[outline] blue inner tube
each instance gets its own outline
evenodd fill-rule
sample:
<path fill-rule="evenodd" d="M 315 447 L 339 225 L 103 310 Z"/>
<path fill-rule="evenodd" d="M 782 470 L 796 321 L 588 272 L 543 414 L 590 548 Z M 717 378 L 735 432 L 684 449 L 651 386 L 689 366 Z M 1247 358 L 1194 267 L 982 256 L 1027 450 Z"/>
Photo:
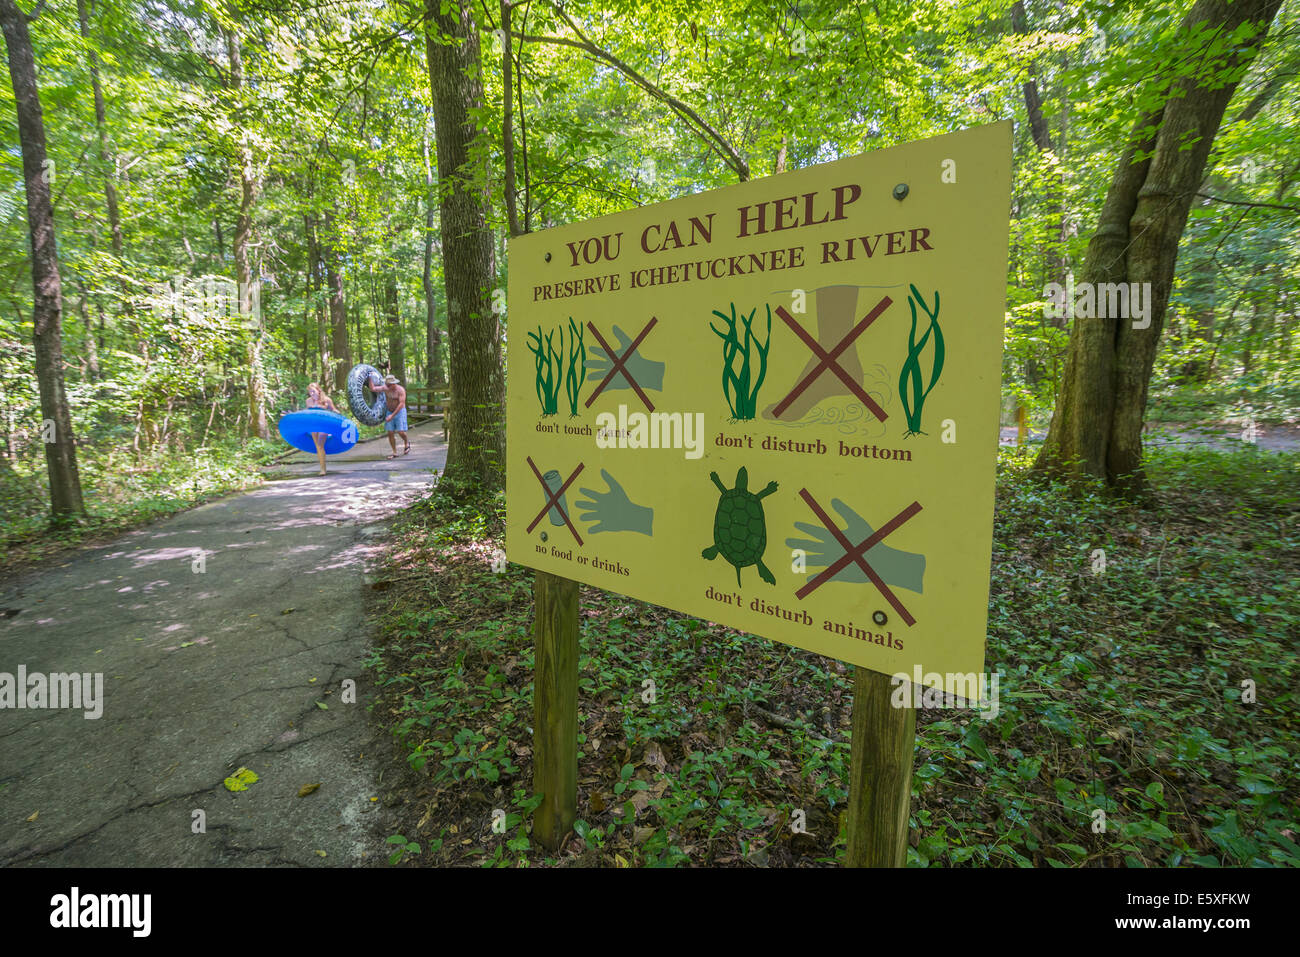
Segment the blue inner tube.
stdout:
<path fill-rule="evenodd" d="M 371 393 L 369 383 L 372 378 L 383 381 L 384 377 L 373 366 L 366 364 L 357 364 L 348 372 L 347 391 L 350 409 L 355 417 L 365 425 L 378 425 L 384 422 L 387 416 L 386 399 L 384 393 Z M 371 401 L 367 402 L 365 395 L 371 396 Z"/>
<path fill-rule="evenodd" d="M 323 409 L 307 409 L 283 415 L 278 424 L 278 429 L 283 439 L 292 446 L 306 452 L 315 454 L 316 447 L 312 437 L 312 433 L 324 433 L 327 437 L 324 447 L 326 454 L 335 454 L 347 451 L 357 443 L 357 425 L 341 414 Z"/>

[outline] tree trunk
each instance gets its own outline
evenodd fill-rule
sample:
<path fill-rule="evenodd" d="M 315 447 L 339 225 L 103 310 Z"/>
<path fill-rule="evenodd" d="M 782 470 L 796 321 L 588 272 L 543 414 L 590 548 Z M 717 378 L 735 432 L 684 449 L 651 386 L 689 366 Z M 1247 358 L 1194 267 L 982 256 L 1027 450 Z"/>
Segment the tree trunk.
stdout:
<path fill-rule="evenodd" d="M 1282 0 L 1253 0 L 1231 3 L 1220 0 L 1198 0 L 1179 31 L 1185 38 L 1198 23 L 1208 36 L 1225 36 L 1247 22 L 1256 29 L 1235 43 L 1223 62 L 1207 69 L 1201 56 L 1185 58 L 1209 75 L 1200 82 L 1194 75 L 1177 75 L 1172 82 L 1160 81 L 1162 106 L 1138 119 L 1117 168 L 1086 256 L 1081 280 L 1096 289 L 1103 283 L 1139 284 L 1147 311 L 1145 318 L 1075 318 L 1064 380 L 1046 442 L 1035 467 L 1074 481 L 1097 477 L 1116 490 L 1141 494 L 1148 490 L 1142 467 L 1141 434 L 1151 372 L 1173 280 L 1179 242 L 1214 139 L 1236 84 L 1261 42 Z M 1234 70 L 1227 82 L 1216 83 L 1230 67 Z"/>
<path fill-rule="evenodd" d="M 388 335 L 388 356 L 390 363 L 390 372 L 402 382 L 406 383 L 405 355 L 402 322 L 398 294 L 396 264 L 389 263 L 385 265 L 384 288 L 385 318 Z"/>
<path fill-rule="evenodd" d="M 427 0 L 426 51 L 435 121 L 443 263 L 446 287 L 452 385 L 455 390 L 455 411 L 449 436 L 447 471 L 496 489 L 504 485 L 504 384 L 499 317 L 492 311 L 492 294 L 497 282 L 492 233 L 487 223 L 489 200 L 487 169 L 489 154 L 481 140 L 486 134 L 470 120 L 471 112 L 482 114 L 484 106 L 478 30 L 467 2 L 452 3 L 444 15 L 442 0 Z"/>
<path fill-rule="evenodd" d="M 115 181 L 117 169 L 116 153 L 107 135 L 106 112 L 100 79 L 98 56 L 91 48 L 87 54 L 99 144 L 101 174 L 104 181 L 105 198 L 111 233 L 114 255 L 120 259 L 123 254 L 123 243 Z M 90 43 L 89 20 L 86 8 L 86 0 L 77 0 L 79 27 L 82 38 Z"/>
<path fill-rule="evenodd" d="M 17 115 L 26 197 L 32 271 L 35 368 L 39 388 L 43 425 L 42 429 L 50 488 L 52 518 L 56 522 L 68 521 L 84 514 L 72 424 L 64 390 L 61 318 L 61 281 L 57 252 L 42 111 L 37 84 L 36 66 L 26 17 L 13 0 L 0 0 L 0 27 L 4 33 Z"/>
<path fill-rule="evenodd" d="M 513 126 L 513 67 L 511 53 L 511 0 L 500 0 L 502 54 L 503 114 L 502 130 L 503 158 L 503 187 L 510 236 L 520 235 L 520 229 L 517 206 Z"/>
<path fill-rule="evenodd" d="M 361 298 L 357 290 L 357 284 L 354 280 L 352 284 L 352 300 L 353 339 L 357 344 L 359 349 L 358 360 L 364 352 L 363 324 L 361 308 Z"/>
<path fill-rule="evenodd" d="M 330 391 L 329 352 L 329 332 L 321 296 L 322 278 L 324 267 L 322 244 L 318 239 L 314 218 L 304 213 L 303 218 L 307 252 L 306 304 L 304 308 L 304 322 L 314 343 L 310 365 L 311 375 L 326 391 Z"/>
<path fill-rule="evenodd" d="M 1045 263 L 1049 264 L 1049 282 L 1064 284 L 1068 265 L 1068 257 L 1066 252 L 1067 230 L 1065 215 L 1065 186 L 1062 163 L 1067 131 L 1066 109 L 1067 97 L 1062 94 L 1061 127 L 1061 148 L 1059 152 L 1053 145 L 1047 120 L 1043 112 L 1036 65 L 1031 61 L 1029 65 L 1028 79 L 1022 86 L 1032 139 L 1040 154 L 1054 156 L 1062 172 L 1054 178 L 1049 204 L 1055 215 L 1050 238 L 1042 250 Z M 1029 30 L 1025 8 L 1021 0 L 1016 0 L 1011 9 L 1013 28 L 1019 34 L 1026 34 Z M 1031 360 L 1028 376 L 1031 386 L 1035 385 L 1041 372 L 1037 362 Z M 1057 328 L 1064 328 L 1068 320 L 1062 318 L 1047 320 Z"/>
<path fill-rule="evenodd" d="M 437 326 L 437 309 L 435 291 L 432 275 L 432 267 L 436 210 L 437 201 L 430 155 L 429 130 L 426 123 L 423 145 L 426 179 L 425 231 L 423 249 L 423 265 L 422 280 L 426 312 L 426 386 L 430 389 L 441 389 L 446 381 L 441 359 L 441 333 Z"/>
<path fill-rule="evenodd" d="M 1180 372 L 1181 376 L 1193 382 L 1208 383 L 1213 371 L 1210 356 L 1215 337 L 1216 313 L 1216 269 L 1212 256 L 1207 253 L 1204 257 L 1193 262 L 1184 286 L 1187 304 L 1183 326 L 1184 347 L 1195 342 L 1199 355 L 1185 362 Z"/>
<path fill-rule="evenodd" d="M 250 317 L 249 326 L 251 336 L 248 348 L 248 395 L 250 427 L 260 439 L 270 439 L 265 404 L 265 380 L 261 357 L 263 331 L 260 314 L 254 315 L 252 279 L 248 250 L 252 229 L 252 211 L 257 189 L 251 148 L 246 139 L 241 139 L 238 148 L 238 179 L 240 187 L 240 205 L 234 233 L 232 250 L 236 273 L 238 303 L 241 316 Z M 239 33 L 232 28 L 226 34 L 229 69 L 229 87 L 239 92 L 244 87 Z"/>
<path fill-rule="evenodd" d="M 347 375 L 353 363 L 351 354 L 344 295 L 344 284 L 342 272 L 340 268 L 339 239 L 333 214 L 328 212 L 325 217 L 326 234 L 321 249 L 324 259 L 332 340 L 331 349 L 334 360 L 334 389 L 339 390 L 346 388 Z"/>
<path fill-rule="evenodd" d="M 80 288 L 79 306 L 85 343 L 86 365 L 86 377 L 91 381 L 98 381 L 101 376 L 98 354 L 99 350 L 95 330 L 92 324 L 87 304 L 87 292 L 83 283 Z"/>
<path fill-rule="evenodd" d="M 1048 126 L 1042 110 L 1037 80 L 1038 73 L 1035 63 L 1030 62 L 1028 72 L 1028 79 L 1022 86 L 1033 142 L 1040 152 L 1049 152 L 1052 148 Z M 1022 0 L 1017 0 L 1012 4 L 1011 15 L 1013 28 L 1018 35 L 1028 33 L 1027 16 Z"/>
<path fill-rule="evenodd" d="M 385 355 L 384 338 L 381 322 L 381 314 L 383 310 L 383 304 L 381 300 L 381 293 L 377 288 L 373 264 L 369 272 L 369 296 L 371 317 L 374 328 L 375 340 L 375 355 L 379 357 Z"/>
<path fill-rule="evenodd" d="M 1256 289 L 1251 297 L 1251 310 L 1241 355 L 1242 371 L 1242 376 L 1248 376 L 1252 370 L 1254 357 L 1255 344 L 1264 320 L 1265 310 L 1259 298 L 1262 293 Z"/>

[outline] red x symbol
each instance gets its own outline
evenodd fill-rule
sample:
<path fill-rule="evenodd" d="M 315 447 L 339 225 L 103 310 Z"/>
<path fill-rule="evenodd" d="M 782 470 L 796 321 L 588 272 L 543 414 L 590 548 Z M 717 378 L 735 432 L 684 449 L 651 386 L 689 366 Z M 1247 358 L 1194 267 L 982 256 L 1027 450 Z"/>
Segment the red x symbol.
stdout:
<path fill-rule="evenodd" d="M 534 462 L 529 455 L 527 461 L 548 498 L 546 504 L 541 511 L 527 528 L 527 532 L 531 533 L 540 521 L 552 507 L 559 511 L 569 529 L 573 534 L 579 545 L 583 545 L 583 541 L 562 506 L 559 505 L 559 500 L 570 484 L 574 481 L 584 468 L 584 464 L 580 463 L 575 470 L 557 491 L 552 493 Z"/>
<path fill-rule="evenodd" d="M 657 322 L 657 318 L 653 316 L 649 322 L 621 356 L 617 356 L 590 320 L 587 326 L 612 361 L 610 370 L 585 403 L 588 409 L 617 373 L 621 372 L 626 380 L 632 387 L 650 411 L 654 412 L 654 406 L 639 385 L 623 366 Z"/>
<path fill-rule="evenodd" d="M 921 510 L 919 503 L 915 501 L 860 544 L 854 546 L 838 528 L 835 523 L 812 497 L 805 487 L 799 494 L 819 520 L 845 550 L 846 553 L 795 592 L 800 601 L 821 585 L 832 578 L 851 563 L 856 562 L 875 586 L 909 626 L 915 624 L 915 620 L 885 583 L 863 557 L 864 553 L 873 547 Z"/>
<path fill-rule="evenodd" d="M 820 361 L 773 410 L 773 415 L 779 418 L 800 394 L 804 391 L 825 371 L 831 371 L 883 422 L 887 417 L 885 412 L 870 396 L 839 364 L 837 360 L 881 313 L 892 304 L 891 298 L 886 296 L 828 353 L 803 329 L 783 307 L 777 307 L 777 313 Z"/>

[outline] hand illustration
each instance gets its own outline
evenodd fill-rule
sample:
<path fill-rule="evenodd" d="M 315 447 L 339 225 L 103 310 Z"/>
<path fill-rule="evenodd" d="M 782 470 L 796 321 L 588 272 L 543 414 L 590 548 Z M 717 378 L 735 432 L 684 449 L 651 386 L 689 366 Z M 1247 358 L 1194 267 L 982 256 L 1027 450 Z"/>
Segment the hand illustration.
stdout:
<path fill-rule="evenodd" d="M 584 510 L 579 519 L 585 523 L 595 523 L 589 525 L 589 533 L 594 534 L 606 531 L 630 531 L 652 536 L 653 509 L 632 503 L 621 486 L 606 470 L 602 469 L 601 476 L 609 487 L 609 492 L 598 492 L 585 488 L 579 489 L 586 499 L 576 501 L 576 508 Z"/>
<path fill-rule="evenodd" d="M 637 348 L 623 365 L 623 369 L 644 389 L 662 391 L 665 363 L 644 359 Z M 589 354 L 585 364 L 588 376 L 602 381 L 613 364 L 611 358 L 601 346 L 595 344 L 589 348 Z M 618 343 L 616 350 L 618 355 L 625 353 L 632 340 L 617 324 L 612 328 Z M 621 372 L 607 385 L 605 390 L 632 389 L 631 385 Z"/>
<path fill-rule="evenodd" d="M 921 593 L 926 560 L 924 555 L 897 550 L 880 542 L 863 554 L 864 559 L 886 584 Z M 786 546 L 804 550 L 812 578 L 811 568 L 826 568 L 845 555 L 845 550 L 828 530 L 818 525 L 796 522 L 795 528 L 807 535 L 813 536 L 814 540 L 787 538 Z M 839 499 L 832 499 L 832 507 L 846 524 L 843 534 L 855 545 L 869 538 L 874 532 L 873 527 Z M 832 577 L 833 581 L 864 583 L 869 580 L 857 562 L 851 562 Z"/>

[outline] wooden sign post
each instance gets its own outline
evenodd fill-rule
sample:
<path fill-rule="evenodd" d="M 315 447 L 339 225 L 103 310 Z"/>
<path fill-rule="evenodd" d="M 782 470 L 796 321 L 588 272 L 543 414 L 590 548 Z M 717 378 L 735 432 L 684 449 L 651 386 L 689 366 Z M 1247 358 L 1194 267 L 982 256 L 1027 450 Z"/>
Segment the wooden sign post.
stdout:
<path fill-rule="evenodd" d="M 578 641 L 577 582 L 538 570 L 535 579 L 535 666 L 533 750 L 534 764 L 533 791 L 544 796 L 534 815 L 533 837 L 548 850 L 557 850 L 576 819 Z"/>
<path fill-rule="evenodd" d="M 914 707 L 892 707 L 893 687 L 891 677 L 859 666 L 855 670 L 854 695 L 851 731 L 851 770 L 848 784 L 849 800 L 845 867 L 901 867 L 906 865 L 916 716 Z"/>

